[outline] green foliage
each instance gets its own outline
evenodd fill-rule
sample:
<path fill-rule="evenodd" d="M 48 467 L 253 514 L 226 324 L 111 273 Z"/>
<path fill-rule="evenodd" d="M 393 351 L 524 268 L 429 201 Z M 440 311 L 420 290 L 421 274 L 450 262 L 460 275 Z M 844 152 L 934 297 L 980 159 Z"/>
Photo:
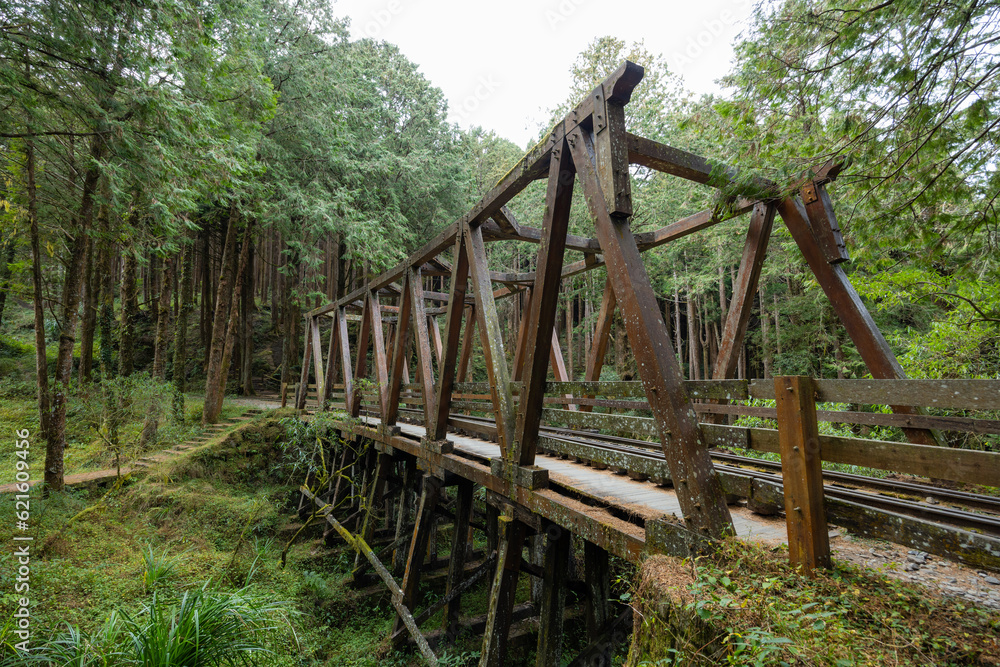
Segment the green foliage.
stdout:
<path fill-rule="evenodd" d="M 155 592 L 151 602 L 134 617 L 114 611 L 94 633 L 85 633 L 72 626 L 31 654 L 31 661 L 60 667 L 79 666 L 123 667 L 131 665 L 170 667 L 213 667 L 223 665 L 250 664 L 252 655 L 265 651 L 262 639 L 283 616 L 288 604 L 263 600 L 246 589 L 224 592 L 210 590 L 207 583 L 203 587 L 183 593 L 179 602 L 168 602 Z"/>
<path fill-rule="evenodd" d="M 186 553 L 170 554 L 169 546 L 165 546 L 161 552 L 157 553 L 150 542 L 143 550 L 144 567 L 143 576 L 143 582 L 146 592 L 152 592 L 173 576 L 178 566 L 183 563 Z"/>
<path fill-rule="evenodd" d="M 758 665 L 949 664 L 985 664 L 994 658 L 997 648 L 994 634 L 1000 623 L 996 613 L 927 594 L 922 586 L 839 563 L 831 571 L 818 571 L 814 577 L 804 577 L 788 565 L 783 552 L 734 540 L 713 557 L 690 562 L 658 556 L 652 568 L 648 563 L 635 601 L 644 616 L 629 665 Z M 668 588 L 656 588 L 664 575 L 673 584 Z"/>

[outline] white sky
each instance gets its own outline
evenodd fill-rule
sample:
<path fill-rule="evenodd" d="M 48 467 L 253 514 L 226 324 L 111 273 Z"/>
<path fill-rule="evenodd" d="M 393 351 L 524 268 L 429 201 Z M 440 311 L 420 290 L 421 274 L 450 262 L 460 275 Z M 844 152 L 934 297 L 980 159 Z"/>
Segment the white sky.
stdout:
<path fill-rule="evenodd" d="M 752 9 L 754 0 L 660 0 L 616 0 L 612 3 L 593 0 L 333 0 L 336 15 L 350 17 L 352 38 L 369 37 L 394 43 L 448 99 L 450 120 L 466 128 L 477 124 L 525 147 L 547 119 L 547 111 L 565 100 L 571 84 L 569 70 L 577 55 L 596 37 L 610 35 L 631 42 L 642 40 L 648 51 L 665 56 L 671 71 L 682 76 L 686 88 L 697 94 L 719 91 L 715 81 L 728 72 L 732 54 L 732 43 Z"/>

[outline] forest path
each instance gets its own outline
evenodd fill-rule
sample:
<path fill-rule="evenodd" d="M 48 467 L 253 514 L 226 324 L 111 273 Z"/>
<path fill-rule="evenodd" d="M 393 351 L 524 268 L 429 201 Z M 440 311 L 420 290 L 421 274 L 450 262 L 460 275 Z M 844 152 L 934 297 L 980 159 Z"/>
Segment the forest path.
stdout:
<path fill-rule="evenodd" d="M 65 475 L 64 482 L 66 486 L 75 486 L 90 483 L 101 483 L 144 470 L 153 464 L 169 460 L 185 452 L 201 445 L 223 433 L 233 430 L 240 425 L 260 415 L 264 410 L 276 407 L 275 402 L 263 400 L 254 401 L 263 405 L 252 407 L 240 417 L 230 418 L 208 426 L 198 435 L 180 444 L 148 454 L 130 464 L 121 466 L 120 470 L 115 468 Z M 0 485 L 0 494 L 15 493 L 19 491 L 17 483 Z M 43 480 L 33 479 L 28 482 L 29 488 L 34 486 Z M 244 404 L 240 398 L 240 405 Z"/>

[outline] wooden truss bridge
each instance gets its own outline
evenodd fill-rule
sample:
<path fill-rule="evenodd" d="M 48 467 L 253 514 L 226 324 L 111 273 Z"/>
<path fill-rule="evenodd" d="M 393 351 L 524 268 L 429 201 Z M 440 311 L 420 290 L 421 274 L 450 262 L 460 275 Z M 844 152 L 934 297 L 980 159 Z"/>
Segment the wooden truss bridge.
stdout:
<path fill-rule="evenodd" d="M 399 617 L 391 639 L 412 642 L 435 665 L 435 647 L 462 629 L 483 633 L 481 665 L 505 665 L 512 624 L 537 617 L 537 665 L 560 664 L 568 596 L 581 600 L 592 643 L 572 664 L 597 664 L 628 617 L 609 605 L 609 554 L 634 562 L 650 551 L 685 556 L 711 551 L 725 537 L 787 541 L 791 560 L 807 570 L 829 564 L 828 521 L 862 535 L 883 538 L 986 568 L 1000 568 L 1000 503 L 992 496 L 946 490 L 930 480 L 1000 486 L 1000 453 L 941 447 L 942 431 L 1000 434 L 998 420 L 929 414 L 921 408 L 1000 411 L 1000 382 L 908 380 L 843 270 L 846 253 L 826 187 L 837 175 L 837 165 L 826 165 L 789 184 L 761 183 L 762 200 L 734 198 L 725 209 L 706 210 L 649 233 L 632 234 L 631 169 L 637 165 L 703 184 L 723 186 L 734 174 L 690 153 L 632 134 L 625 127 L 625 108 L 644 70 L 627 61 L 553 128 L 547 139 L 528 152 L 475 207 L 402 263 L 340 299 L 308 313 L 302 371 L 294 401 L 305 409 L 313 385 L 318 408 L 339 407 L 347 413 L 333 422 L 342 444 L 325 458 L 329 473 L 305 481 L 301 512 L 324 517 L 331 539 L 339 534 L 360 552 L 355 575 L 363 581 L 371 567 L 390 590 Z M 854 342 L 874 380 L 814 380 L 805 376 L 745 381 L 733 377 L 776 213 L 780 216 Z M 685 382 L 646 272 L 641 253 L 749 212 L 745 247 L 712 380 Z M 608 278 L 584 381 L 569 382 L 553 330 L 561 279 L 602 266 Z M 614 310 L 620 310 L 641 381 L 599 381 Z M 534 273 L 497 273 L 488 267 L 486 243 L 523 240 L 539 245 Z M 547 180 L 542 228 L 520 225 L 506 205 L 532 181 Z M 906 443 L 820 435 L 818 422 L 896 426 Z M 496 301 L 517 294 L 527 303 L 511 360 L 498 320 Z M 581 188 L 594 224 L 594 239 L 567 234 L 570 207 L 575 187 Z M 888 470 L 926 480 L 894 481 L 822 471 L 821 460 Z M 462 595 L 481 582 L 490 587 L 489 613 L 482 619 L 462 618 Z M 446 569 L 446 592 L 438 602 L 421 610 L 420 580 Z M 489 382 L 464 382 L 477 330 Z M 435 557 L 438 520 L 452 524 L 449 559 Z M 777 420 L 777 429 L 737 427 L 728 423 L 734 414 Z M 780 463 L 741 457 L 732 448 L 780 454 Z M 521 575 L 532 577 L 531 602 L 516 604 Z M 428 633 L 421 625 L 444 608 L 443 631 Z M 425 276 L 437 276 L 448 292 L 425 290 Z M 582 566 L 570 555 L 574 535 L 583 545 Z M 863 405 L 891 406 L 892 414 L 859 410 Z M 774 401 L 773 407 L 744 405 L 755 398 Z M 583 254 L 578 261 L 566 261 L 567 251 Z M 816 403 L 849 405 L 840 411 Z"/>

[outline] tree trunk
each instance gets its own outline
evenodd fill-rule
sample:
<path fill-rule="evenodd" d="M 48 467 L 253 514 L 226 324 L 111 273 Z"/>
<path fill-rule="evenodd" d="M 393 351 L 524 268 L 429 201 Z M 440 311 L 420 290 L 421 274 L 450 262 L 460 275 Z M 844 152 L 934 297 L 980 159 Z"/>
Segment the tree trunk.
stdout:
<path fill-rule="evenodd" d="M 158 309 L 157 314 L 152 375 L 156 380 L 166 381 L 166 362 L 170 337 L 171 313 L 171 293 L 174 281 L 175 258 L 165 258 L 162 265 L 163 269 L 159 280 L 160 290 L 157 301 Z"/>
<path fill-rule="evenodd" d="M 79 315 L 80 291 L 89 232 L 93 217 L 93 197 L 100 175 L 97 165 L 103 156 L 103 135 L 96 135 L 91 142 L 91 166 L 84 177 L 77 229 L 70 248 L 71 253 L 63 287 L 62 301 L 63 307 L 53 395 L 51 405 L 52 413 L 46 450 L 45 473 L 45 484 L 47 491 L 61 491 L 64 486 L 64 460 L 67 394 L 72 377 L 73 351 Z"/>
<path fill-rule="evenodd" d="M 683 351 L 682 342 L 681 314 L 678 285 L 676 271 L 673 271 L 673 277 L 674 291 L 673 295 L 674 321 L 675 351 L 678 359 L 678 363 L 682 366 L 682 355 Z"/>
<path fill-rule="evenodd" d="M 218 417 L 218 407 L 221 407 L 220 395 L 224 395 L 226 378 L 223 374 L 223 356 L 225 352 L 227 333 L 226 321 L 229 316 L 230 302 L 234 298 L 232 285 L 234 276 L 230 269 L 237 244 L 238 227 L 236 207 L 232 206 L 229 224 L 223 249 L 222 262 L 215 307 L 215 312 L 212 322 L 212 337 L 208 355 L 208 362 L 206 370 L 206 388 L 202 424 L 215 423 Z"/>
<path fill-rule="evenodd" d="M 174 400 L 173 404 L 174 420 L 179 424 L 184 422 L 184 394 L 187 388 L 186 381 L 187 349 L 187 333 L 191 314 L 194 308 L 193 297 L 194 278 L 193 273 L 193 262 L 195 253 L 194 240 L 184 246 L 182 252 L 178 315 L 174 333 L 175 337 L 173 367 Z"/>
<path fill-rule="evenodd" d="M 27 179 L 27 203 L 30 226 L 30 238 L 33 264 L 32 272 L 35 340 L 36 352 L 36 377 L 41 439 L 48 441 L 50 428 L 50 400 L 45 331 L 44 308 L 42 289 L 41 259 L 35 181 L 35 165 L 33 143 L 30 139 L 25 142 L 26 147 Z"/>
<path fill-rule="evenodd" d="M 567 298 L 566 305 L 566 328 L 565 332 L 567 355 L 566 361 L 567 367 L 567 381 L 572 382 L 574 377 L 573 367 L 574 363 L 573 338 L 573 298 Z"/>
<path fill-rule="evenodd" d="M 687 296 L 687 320 L 688 346 L 689 380 L 696 380 L 700 379 L 699 370 L 699 349 L 698 351 L 700 337 L 696 325 L 696 321 L 694 297 L 688 287 Z"/>
<path fill-rule="evenodd" d="M 12 265 L 15 259 L 17 234 L 12 234 L 11 238 L 6 243 L 3 250 L 3 255 L 0 259 L 0 323 L 2 323 L 3 314 L 5 310 L 5 306 L 10 288 L 10 281 L 12 274 Z"/>
<path fill-rule="evenodd" d="M 96 266 L 98 251 L 93 240 L 88 241 L 85 278 L 85 293 L 81 335 L 81 347 L 79 376 L 81 384 L 92 381 L 93 355 L 93 349 L 97 317 L 97 302 L 100 283 Z"/>
<path fill-rule="evenodd" d="M 242 289 L 241 332 L 240 358 L 242 363 L 240 368 L 241 392 L 243 396 L 252 396 L 257 395 L 253 386 L 253 337 L 254 315 L 256 311 L 256 306 L 252 279 L 255 273 L 254 268 L 257 255 L 257 250 L 251 242 L 250 254 Z"/>
<path fill-rule="evenodd" d="M 296 345 L 296 325 L 299 318 L 299 310 L 298 303 L 294 301 L 295 293 L 298 283 L 299 269 L 298 264 L 299 260 L 297 252 L 293 251 L 286 266 L 286 274 L 282 278 L 284 292 L 282 309 L 284 332 L 282 354 L 282 362 L 281 383 L 286 384 L 296 381 L 291 371 L 292 367 L 295 361 Z"/>
<path fill-rule="evenodd" d="M 773 363 L 772 352 L 769 337 L 769 329 L 770 317 L 766 310 L 765 305 L 766 302 L 762 286 L 759 291 L 760 315 L 762 342 L 762 357 L 764 378 L 769 378 L 773 377 L 772 369 Z"/>
<path fill-rule="evenodd" d="M 775 336 L 775 343 L 778 357 L 780 358 L 782 354 L 782 343 L 780 329 L 780 318 L 777 295 L 773 295 L 774 310 Z"/>
<path fill-rule="evenodd" d="M 239 311 L 240 301 L 239 296 L 246 278 L 248 266 L 249 252 L 252 245 L 251 231 L 253 223 L 248 221 L 239 258 L 238 266 L 234 274 L 235 282 L 231 299 L 229 315 L 225 324 L 225 332 L 221 372 L 221 387 L 216 397 L 216 405 L 212 417 L 214 422 L 221 411 L 225 394 L 226 381 L 228 377 L 233 348 L 239 326 Z"/>
<path fill-rule="evenodd" d="M 130 376 L 134 370 L 135 325 L 138 310 L 137 293 L 137 262 L 133 250 L 129 249 L 124 252 L 121 288 L 121 306 L 119 340 L 119 374 L 124 377 Z"/>

